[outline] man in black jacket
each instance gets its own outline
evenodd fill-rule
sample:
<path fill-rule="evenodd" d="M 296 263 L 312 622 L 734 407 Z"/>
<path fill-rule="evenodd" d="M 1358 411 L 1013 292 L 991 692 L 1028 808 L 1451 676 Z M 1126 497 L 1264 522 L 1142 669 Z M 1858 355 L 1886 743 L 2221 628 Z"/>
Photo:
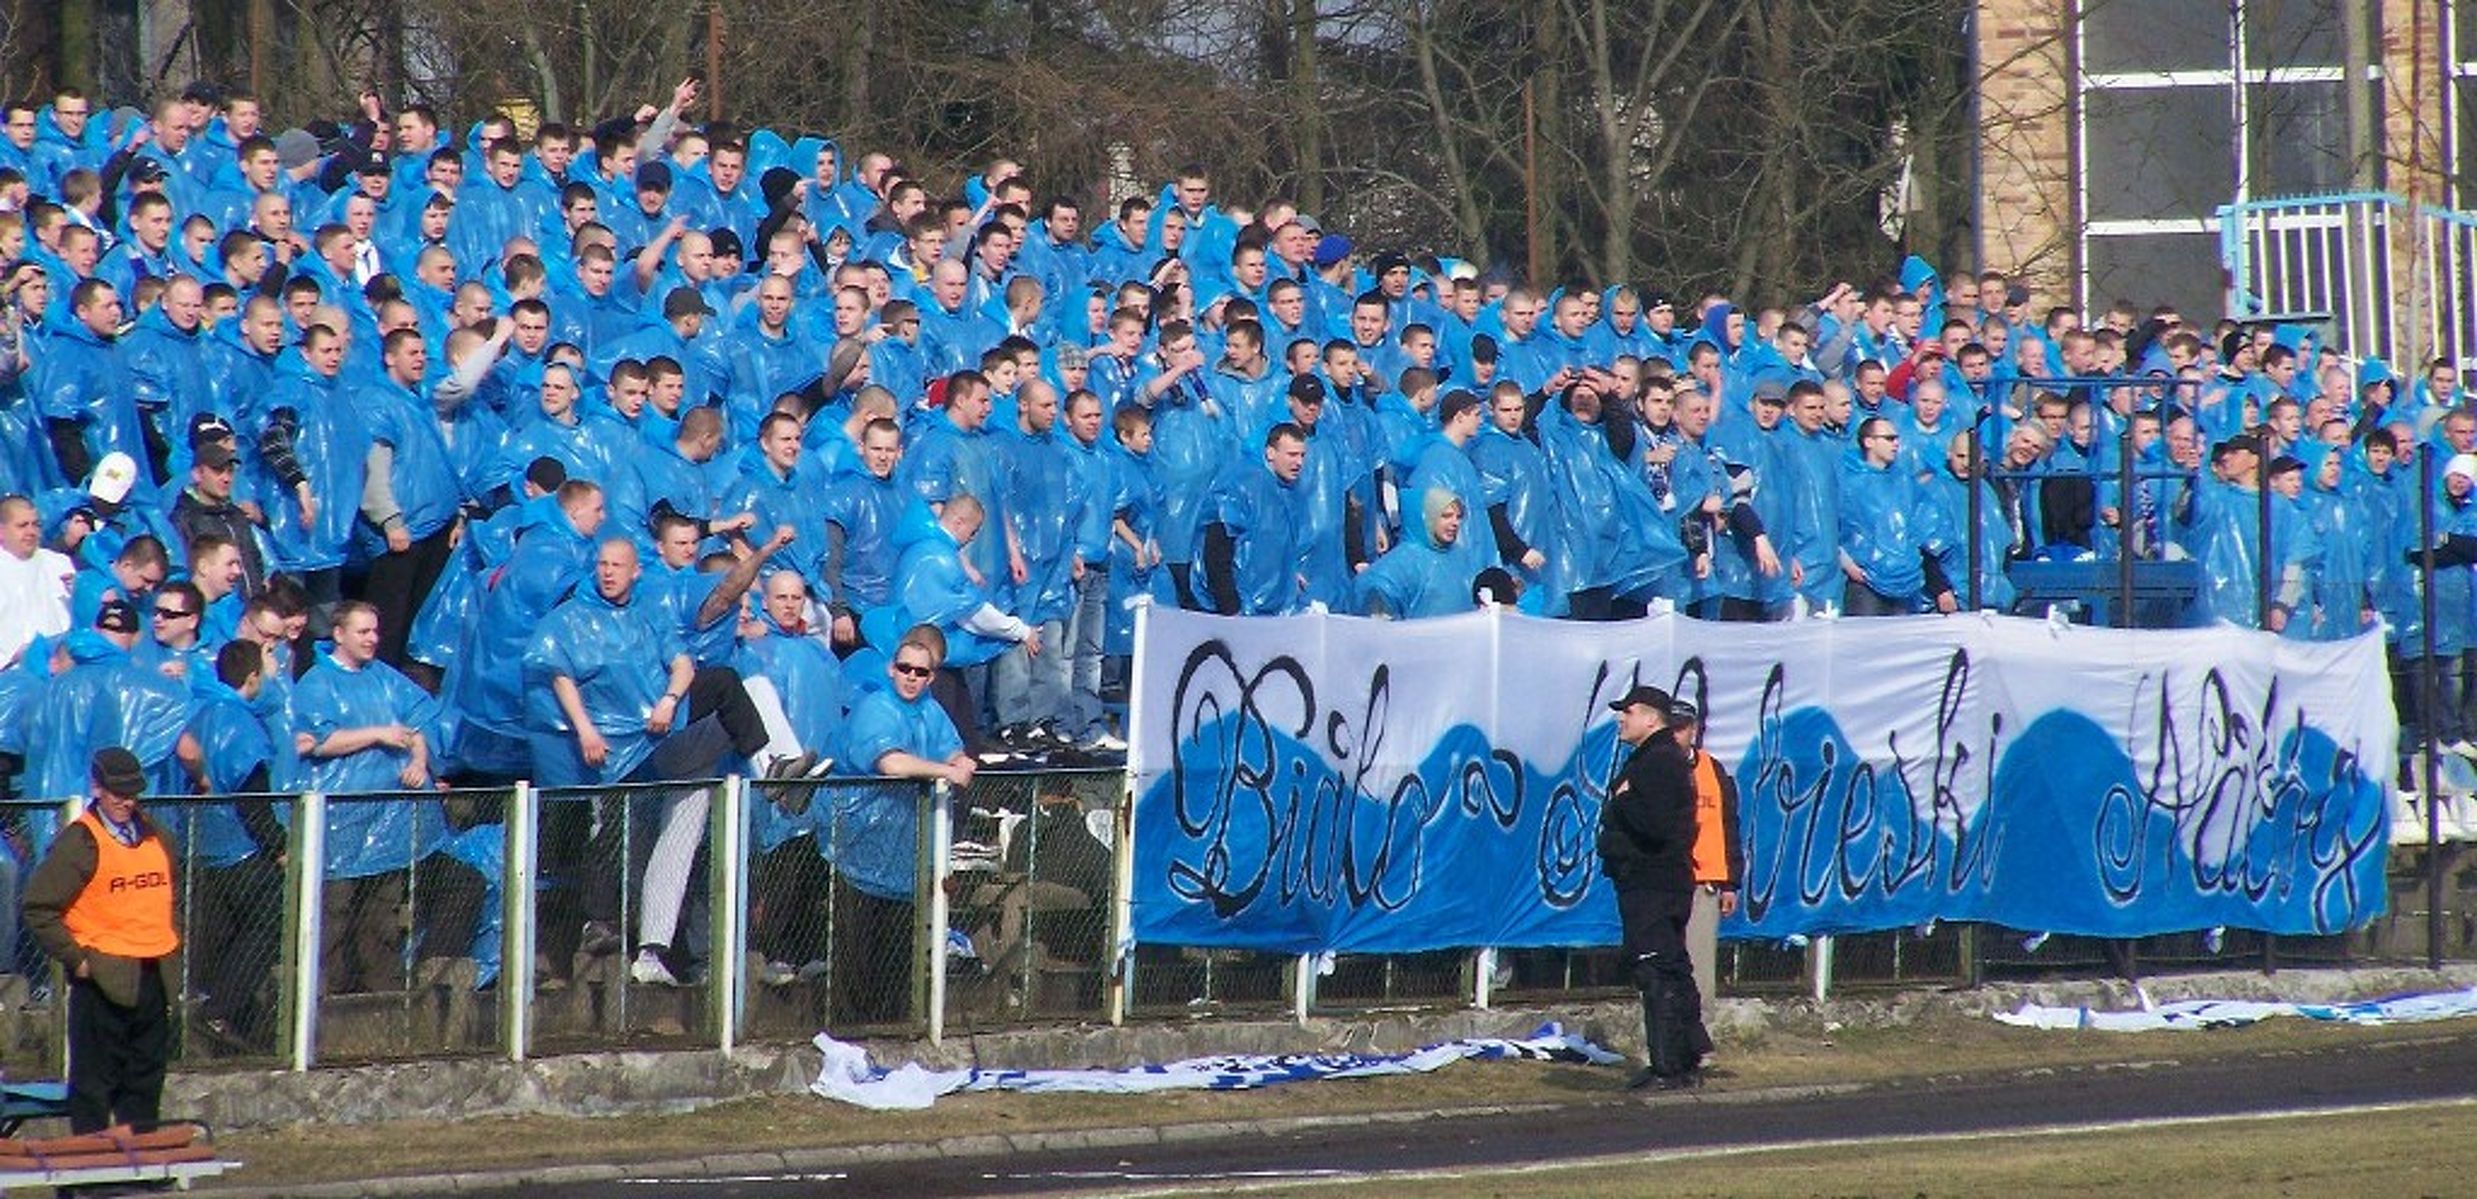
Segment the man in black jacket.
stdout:
<path fill-rule="evenodd" d="M 1644 1016 L 1647 1065 L 1629 1080 L 1629 1088 L 1683 1089 L 1698 1085 L 1697 1046 L 1708 1043 L 1700 1028 L 1700 1004 L 1685 942 L 1694 885 L 1692 856 L 1696 827 L 1696 800 L 1688 756 L 1667 726 L 1672 697 L 1657 688 L 1639 684 L 1610 706 L 1617 714 L 1619 740 L 1632 749 L 1604 804 L 1597 845 L 1603 869 L 1616 889 L 1626 951 L 1632 955 Z"/>

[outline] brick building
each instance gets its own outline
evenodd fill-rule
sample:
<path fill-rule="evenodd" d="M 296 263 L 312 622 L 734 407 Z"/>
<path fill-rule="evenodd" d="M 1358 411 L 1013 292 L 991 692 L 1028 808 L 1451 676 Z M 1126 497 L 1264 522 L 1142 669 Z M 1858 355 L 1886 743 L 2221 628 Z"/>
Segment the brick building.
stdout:
<path fill-rule="evenodd" d="M 2477 209 L 2477 0 L 1977 0 L 1976 13 L 1982 88 L 1980 225 L 1987 266 L 2031 274 L 2045 292 L 2090 309 L 2121 299 L 2178 304 L 2189 315 L 2216 316 L 2226 301 L 2217 209 L 2232 202 L 2384 191 L 2416 205 Z"/>

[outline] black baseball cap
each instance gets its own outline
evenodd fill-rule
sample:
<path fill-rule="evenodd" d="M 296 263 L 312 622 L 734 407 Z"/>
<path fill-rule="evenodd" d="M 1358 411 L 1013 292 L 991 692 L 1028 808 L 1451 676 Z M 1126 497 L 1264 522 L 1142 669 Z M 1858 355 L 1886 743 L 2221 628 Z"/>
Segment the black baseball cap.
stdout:
<path fill-rule="evenodd" d="M 1647 684 L 1637 684 L 1623 696 L 1608 705 L 1611 711 L 1621 711 L 1639 704 L 1649 706 L 1665 715 L 1673 708 L 1675 702 L 1667 692 Z"/>

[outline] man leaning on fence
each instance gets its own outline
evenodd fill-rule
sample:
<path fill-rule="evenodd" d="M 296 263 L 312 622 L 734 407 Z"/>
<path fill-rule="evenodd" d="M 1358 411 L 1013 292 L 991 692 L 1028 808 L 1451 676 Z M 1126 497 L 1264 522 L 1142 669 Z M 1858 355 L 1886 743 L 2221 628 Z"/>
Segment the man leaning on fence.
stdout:
<path fill-rule="evenodd" d="M 836 974 L 854 983 L 841 989 L 843 1003 L 836 1016 L 854 1023 L 881 1023 L 899 1018 L 908 999 L 919 814 L 912 790 L 852 785 L 839 789 L 834 816 L 836 862 L 845 885 L 836 894 L 835 924 L 845 931 L 837 941 Z M 951 719 L 929 693 L 931 681 L 946 658 L 946 639 L 935 626 L 919 625 L 904 633 L 887 664 L 888 685 L 862 695 L 849 715 L 839 770 L 969 787 L 976 767 Z"/>
<path fill-rule="evenodd" d="M 93 754 L 87 810 L 63 830 L 27 884 L 24 923 L 44 950 L 70 973 L 68 1103 L 71 1132 L 93 1132 L 121 1123 L 144 1129 L 156 1124 L 172 1038 L 168 999 L 178 980 L 172 855 L 165 835 L 138 807 L 147 782 L 137 757 L 124 748 L 112 745 Z"/>

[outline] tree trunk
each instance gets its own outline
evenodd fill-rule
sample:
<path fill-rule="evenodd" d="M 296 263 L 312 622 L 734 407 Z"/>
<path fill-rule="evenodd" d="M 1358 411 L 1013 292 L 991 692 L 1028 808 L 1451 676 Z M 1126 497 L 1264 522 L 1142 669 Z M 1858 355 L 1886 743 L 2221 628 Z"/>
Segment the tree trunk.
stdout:
<path fill-rule="evenodd" d="M 1411 41 L 1423 95 L 1435 135 L 1461 243 L 1467 253 L 1482 266 L 1487 265 L 1485 227 L 1461 149 L 1457 125 L 1450 112 L 1438 72 L 1432 31 L 1424 20 L 1412 18 Z"/>
<path fill-rule="evenodd" d="M 1324 167 L 1325 127 L 1318 42 L 1316 0 L 1291 0 L 1291 38 L 1293 54 L 1290 88 L 1297 170 L 1296 195 L 1301 210 L 1313 213 L 1325 208 Z"/>
<path fill-rule="evenodd" d="M 864 0 L 853 6 L 853 18 L 848 22 L 849 35 L 845 40 L 841 128 L 847 130 L 845 145 L 847 155 L 856 154 L 856 139 L 872 127 L 869 60 L 877 32 L 877 5 Z M 849 172 L 857 164 L 846 161 L 837 165 L 844 171 Z"/>

